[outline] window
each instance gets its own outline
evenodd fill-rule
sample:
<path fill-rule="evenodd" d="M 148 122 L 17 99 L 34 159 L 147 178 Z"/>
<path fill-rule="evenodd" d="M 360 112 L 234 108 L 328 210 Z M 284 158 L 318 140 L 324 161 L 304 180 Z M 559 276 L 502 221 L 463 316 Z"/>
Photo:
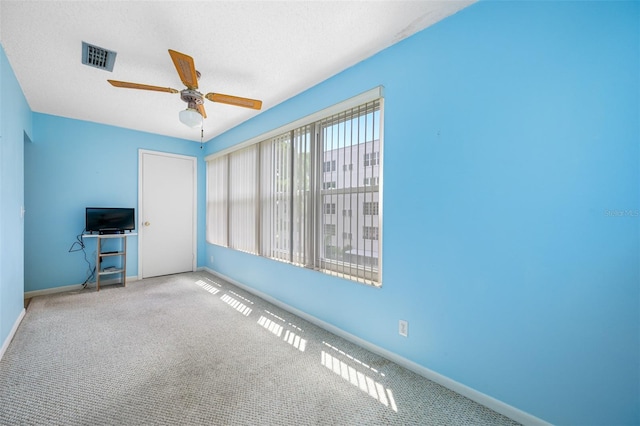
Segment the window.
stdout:
<path fill-rule="evenodd" d="M 363 239 L 376 240 L 378 240 L 378 227 L 370 226 L 364 226 L 363 229 Z"/>
<path fill-rule="evenodd" d="M 363 214 L 366 215 L 378 215 L 378 202 L 364 202 L 363 205 Z"/>
<path fill-rule="evenodd" d="M 332 182 L 323 182 L 323 186 L 322 184 L 324 190 L 331 189 L 335 189 L 336 187 L 336 182 L 334 181 L 330 181 Z"/>
<path fill-rule="evenodd" d="M 379 152 L 375 151 L 377 152 L 365 153 L 364 156 L 364 167 L 369 166 L 378 165 L 379 163 Z"/>
<path fill-rule="evenodd" d="M 367 186 L 377 186 L 378 184 L 378 177 L 365 177 L 363 180 L 364 185 Z"/>
<path fill-rule="evenodd" d="M 324 161 L 324 172 L 331 172 L 336 170 L 336 161 L 334 160 Z"/>
<path fill-rule="evenodd" d="M 324 213 L 327 214 L 335 214 L 336 210 L 336 204 L 334 203 L 328 203 L 324 204 Z"/>
<path fill-rule="evenodd" d="M 299 122 L 287 129 L 271 132 L 271 136 L 248 142 L 242 148 L 212 155 L 207 159 L 207 239 L 209 243 L 221 245 L 373 285 L 380 285 L 379 264 L 380 242 L 377 234 L 381 225 L 379 184 L 382 173 L 381 167 L 365 167 L 380 164 L 381 99 L 373 97 L 365 102 L 325 115 L 315 115 L 313 120 Z"/>

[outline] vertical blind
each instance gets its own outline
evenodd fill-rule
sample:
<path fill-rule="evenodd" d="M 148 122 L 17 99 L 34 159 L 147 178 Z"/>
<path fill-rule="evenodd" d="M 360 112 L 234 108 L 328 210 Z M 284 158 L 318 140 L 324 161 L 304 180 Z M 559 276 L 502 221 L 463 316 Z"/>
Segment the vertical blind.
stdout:
<path fill-rule="evenodd" d="M 207 238 L 208 242 L 252 253 L 365 283 L 380 285 L 381 209 L 380 183 L 382 177 L 380 131 L 381 127 L 380 98 L 296 128 L 230 153 L 207 159 Z"/>
<path fill-rule="evenodd" d="M 291 243 L 290 239 L 291 227 L 289 216 L 291 209 L 292 174 L 291 159 L 292 146 L 289 132 L 260 144 L 262 172 L 260 182 L 261 210 L 261 255 L 275 259 L 286 261 L 291 261 Z"/>
<path fill-rule="evenodd" d="M 207 210 L 206 231 L 207 241 L 213 244 L 227 246 L 228 240 L 228 213 L 227 206 L 228 156 L 213 158 L 207 162 Z"/>
<path fill-rule="evenodd" d="M 259 164 L 257 156 L 259 145 L 254 145 L 229 154 L 228 211 L 229 234 L 228 241 L 228 247 L 255 254 L 259 253 L 257 244 L 258 216 L 258 190 L 257 185 L 259 173 L 257 169 Z"/>

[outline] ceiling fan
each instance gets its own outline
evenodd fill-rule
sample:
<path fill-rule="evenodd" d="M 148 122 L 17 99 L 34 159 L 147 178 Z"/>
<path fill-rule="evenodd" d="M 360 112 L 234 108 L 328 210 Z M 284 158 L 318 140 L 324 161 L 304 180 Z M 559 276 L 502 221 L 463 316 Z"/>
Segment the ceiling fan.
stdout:
<path fill-rule="evenodd" d="M 198 91 L 198 81 L 200 74 L 195 68 L 194 62 L 193 58 L 185 54 L 169 49 L 169 53 L 182 82 L 187 88 L 180 91 L 172 88 L 147 85 L 114 80 L 106 80 L 112 85 L 116 87 L 146 90 L 173 93 L 179 93 L 182 100 L 187 103 L 187 109 L 179 112 L 179 118 L 181 122 L 190 127 L 195 127 L 201 124 L 203 119 L 207 117 L 204 106 L 204 97 L 210 101 L 254 109 L 261 110 L 262 102 L 258 100 L 211 92 L 204 95 Z"/>

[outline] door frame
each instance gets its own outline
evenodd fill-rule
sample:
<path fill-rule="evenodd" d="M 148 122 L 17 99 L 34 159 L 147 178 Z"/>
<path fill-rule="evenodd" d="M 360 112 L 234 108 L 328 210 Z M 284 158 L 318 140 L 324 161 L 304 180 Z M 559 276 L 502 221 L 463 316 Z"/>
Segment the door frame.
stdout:
<path fill-rule="evenodd" d="M 192 237 L 193 245 L 192 250 L 193 254 L 192 259 L 192 271 L 197 270 L 197 260 L 198 256 L 197 249 L 197 187 L 198 167 L 197 157 L 143 149 L 139 149 L 138 168 L 138 261 L 138 280 L 142 280 L 143 262 L 143 255 L 142 250 L 144 237 L 145 233 L 142 228 L 144 215 L 143 206 L 143 158 L 145 154 L 157 155 L 162 156 L 187 160 L 193 162 L 193 196 L 192 213 L 193 217 L 192 224 Z"/>

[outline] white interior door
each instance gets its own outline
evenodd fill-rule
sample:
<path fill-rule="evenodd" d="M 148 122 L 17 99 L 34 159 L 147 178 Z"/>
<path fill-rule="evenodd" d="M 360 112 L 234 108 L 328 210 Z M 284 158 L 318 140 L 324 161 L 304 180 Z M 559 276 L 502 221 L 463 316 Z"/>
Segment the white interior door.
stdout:
<path fill-rule="evenodd" d="M 150 151 L 140 150 L 139 157 L 139 277 L 144 278 L 196 270 L 196 205 L 197 167 L 196 158 Z"/>

